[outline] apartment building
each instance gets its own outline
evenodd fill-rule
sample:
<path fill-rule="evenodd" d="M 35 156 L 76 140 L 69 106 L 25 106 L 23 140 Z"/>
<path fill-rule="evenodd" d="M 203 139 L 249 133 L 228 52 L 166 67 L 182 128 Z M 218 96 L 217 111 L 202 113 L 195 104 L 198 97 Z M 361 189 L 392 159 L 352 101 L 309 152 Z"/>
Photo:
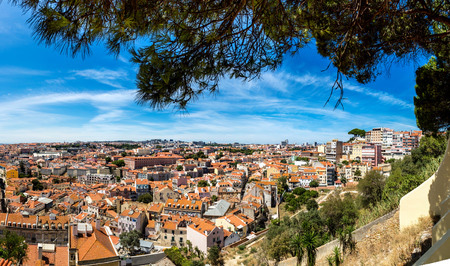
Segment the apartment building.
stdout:
<path fill-rule="evenodd" d="M 202 217 L 202 216 L 205 211 L 205 204 L 203 204 L 203 202 L 197 200 L 179 199 L 168 199 L 164 207 L 164 213 L 167 214 L 174 214 L 185 215 L 195 217 Z"/>
<path fill-rule="evenodd" d="M 108 185 L 109 184 L 113 184 L 115 183 L 115 179 L 113 175 L 109 174 L 94 174 L 88 173 L 88 174 L 81 176 L 78 177 L 78 182 L 83 183 L 81 184 L 91 185 L 100 183 Z"/>
<path fill-rule="evenodd" d="M 383 162 L 382 151 L 382 146 L 378 144 L 366 144 L 362 146 L 361 155 L 362 155 L 361 160 L 364 163 L 366 163 L 373 167 L 377 166 Z"/>
<path fill-rule="evenodd" d="M 48 216 L 40 216 L 30 215 L 26 212 L 20 213 L 0 213 L 0 234 L 2 234 L 6 231 L 11 231 L 25 238 L 26 242 L 31 244 L 40 243 L 56 244 L 58 246 L 67 245 L 68 241 L 68 229 L 70 220 L 69 216 L 56 216 L 55 214 L 51 214 Z"/>
<path fill-rule="evenodd" d="M 182 159 L 183 157 L 175 154 L 165 153 L 164 155 L 159 156 L 155 156 L 133 157 L 125 157 L 124 160 L 126 167 L 127 167 L 133 170 L 136 169 L 140 169 L 144 167 L 158 165 L 168 165 L 175 164 L 177 160 Z"/>
<path fill-rule="evenodd" d="M 198 247 L 204 254 L 208 254 L 207 253 L 208 248 L 214 245 L 219 245 L 217 246 L 223 247 L 224 241 L 224 232 L 223 227 L 218 227 L 213 223 L 207 220 L 203 220 L 199 222 L 191 224 L 187 227 L 187 239 L 191 242 L 193 247 Z"/>
<path fill-rule="evenodd" d="M 343 142 L 336 139 L 331 140 L 333 141 L 327 142 L 325 151 L 326 155 L 326 159 L 331 162 L 339 162 L 342 157 L 343 153 Z"/>

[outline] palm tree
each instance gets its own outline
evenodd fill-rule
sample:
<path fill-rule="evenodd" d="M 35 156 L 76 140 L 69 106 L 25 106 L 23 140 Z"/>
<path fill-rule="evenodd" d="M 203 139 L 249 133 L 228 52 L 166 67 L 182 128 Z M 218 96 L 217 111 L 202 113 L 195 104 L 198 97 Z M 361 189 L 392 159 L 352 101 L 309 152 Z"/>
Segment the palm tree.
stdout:
<path fill-rule="evenodd" d="M 317 247 L 319 243 L 317 232 L 313 230 L 305 232 L 302 236 L 302 243 L 304 247 L 306 250 L 308 258 L 308 266 L 312 266 L 315 265 Z"/>
<path fill-rule="evenodd" d="M 294 252 L 294 254 L 297 258 L 297 265 L 300 265 L 304 254 L 302 238 L 301 238 L 300 234 L 296 234 L 291 240 L 290 244 L 291 248 Z"/>
<path fill-rule="evenodd" d="M 345 255 L 348 249 L 350 254 L 354 251 L 356 246 L 356 242 L 353 238 L 352 234 L 354 230 L 354 227 L 352 226 L 347 226 L 343 229 L 339 230 L 338 235 L 339 233 L 339 240 L 342 247 L 343 253 Z"/>

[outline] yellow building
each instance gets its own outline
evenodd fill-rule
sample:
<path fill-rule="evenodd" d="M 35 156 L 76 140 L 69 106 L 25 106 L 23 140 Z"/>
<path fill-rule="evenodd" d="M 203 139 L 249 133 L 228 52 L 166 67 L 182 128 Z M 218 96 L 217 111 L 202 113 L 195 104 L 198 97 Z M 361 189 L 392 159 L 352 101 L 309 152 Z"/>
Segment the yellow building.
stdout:
<path fill-rule="evenodd" d="M 18 178 L 19 176 L 19 174 L 17 170 L 12 168 L 11 169 L 7 169 L 6 172 L 6 178 L 9 179 L 14 178 Z"/>
<path fill-rule="evenodd" d="M 246 237 L 249 232 L 254 222 L 254 220 L 243 214 L 239 214 L 235 215 L 233 214 L 229 214 L 229 215 L 222 217 L 216 219 L 215 224 L 217 227 L 223 226 L 223 228 L 228 230 L 229 231 L 237 233 L 241 237 Z"/>

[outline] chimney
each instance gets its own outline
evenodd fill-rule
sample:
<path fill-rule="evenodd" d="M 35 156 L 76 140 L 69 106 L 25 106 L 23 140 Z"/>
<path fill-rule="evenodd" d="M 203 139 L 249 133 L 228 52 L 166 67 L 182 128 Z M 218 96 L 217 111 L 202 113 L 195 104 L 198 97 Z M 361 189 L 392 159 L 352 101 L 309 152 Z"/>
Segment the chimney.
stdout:
<path fill-rule="evenodd" d="M 43 245 L 44 244 L 40 243 L 38 245 L 38 259 L 41 260 L 42 260 Z"/>
<path fill-rule="evenodd" d="M 78 236 L 78 228 L 77 224 L 73 224 L 72 227 L 72 232 L 73 236 Z"/>
<path fill-rule="evenodd" d="M 96 219 L 95 228 L 96 230 L 100 230 L 101 228 L 101 220 L 100 219 Z"/>

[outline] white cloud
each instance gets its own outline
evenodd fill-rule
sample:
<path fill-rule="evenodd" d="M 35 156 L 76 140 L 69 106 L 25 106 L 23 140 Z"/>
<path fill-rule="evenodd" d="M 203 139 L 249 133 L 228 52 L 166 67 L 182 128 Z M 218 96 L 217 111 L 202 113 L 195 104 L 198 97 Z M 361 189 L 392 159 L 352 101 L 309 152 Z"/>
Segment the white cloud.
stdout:
<path fill-rule="evenodd" d="M 61 78 L 57 78 L 55 79 L 51 79 L 45 80 L 46 83 L 50 85 L 63 85 L 66 81 L 65 79 Z"/>
<path fill-rule="evenodd" d="M 243 99 L 245 100 L 252 99 L 254 104 L 262 103 L 271 105 L 268 101 L 277 104 L 280 98 L 272 99 L 267 95 L 271 94 L 266 90 L 262 90 L 262 88 L 274 89 L 285 93 L 289 91 L 291 95 L 302 95 L 302 98 L 307 97 L 323 97 L 323 94 L 328 94 L 333 86 L 334 80 L 329 76 L 321 76 L 308 73 L 301 75 L 294 75 L 283 72 L 267 72 L 262 75 L 261 79 L 248 82 L 243 82 L 240 80 L 233 80 L 227 79 L 222 82 L 220 87 L 225 96 L 230 96 L 237 100 Z M 344 93 L 346 90 L 355 92 L 378 99 L 382 103 L 406 109 L 412 109 L 413 105 L 388 93 L 381 91 L 375 91 L 369 88 L 351 84 L 347 82 L 344 85 Z M 315 94 L 313 89 L 304 88 L 309 86 L 312 86 L 319 89 L 322 92 L 320 96 Z M 353 99 L 352 106 L 359 105 Z M 327 98 L 323 98 L 323 104 Z"/>
<path fill-rule="evenodd" d="M 0 67 L 0 76 L 8 77 L 11 76 L 45 76 L 51 74 L 51 72 L 49 71 L 32 69 L 19 67 L 11 66 L 2 66 L 4 67 Z"/>
<path fill-rule="evenodd" d="M 89 79 L 97 80 L 95 81 L 117 88 L 122 88 L 124 87 L 117 82 L 120 80 L 127 80 L 127 72 L 123 70 L 112 70 L 103 68 L 99 70 L 95 69 L 76 70 L 72 71 L 76 76 L 80 76 Z"/>
<path fill-rule="evenodd" d="M 388 104 L 401 107 L 407 109 L 412 109 L 414 108 L 413 104 L 407 102 L 403 100 L 399 99 L 392 95 L 385 92 L 379 91 L 374 91 L 370 89 L 352 85 L 346 85 L 345 84 L 344 89 L 346 89 L 367 95 L 376 98 L 385 103 Z"/>
<path fill-rule="evenodd" d="M 19 136 L 17 132 L 28 132 L 30 138 L 37 134 L 35 129 L 44 126 L 50 131 L 56 128 L 63 128 L 68 124 L 72 124 L 76 127 L 85 124 L 90 124 L 103 123 L 120 120 L 126 120 L 125 113 L 122 109 L 133 104 L 135 91 L 133 90 L 118 90 L 107 92 L 75 92 L 44 94 L 25 97 L 18 99 L 4 98 L 0 100 L 0 112 L 3 114 L 0 117 L 0 128 L 2 132 L 0 139 L 14 139 Z M 76 112 L 72 112 L 69 110 L 80 110 L 80 104 L 87 104 L 94 108 L 95 112 L 86 117 L 82 116 Z M 80 130 L 73 129 L 77 132 Z"/>

